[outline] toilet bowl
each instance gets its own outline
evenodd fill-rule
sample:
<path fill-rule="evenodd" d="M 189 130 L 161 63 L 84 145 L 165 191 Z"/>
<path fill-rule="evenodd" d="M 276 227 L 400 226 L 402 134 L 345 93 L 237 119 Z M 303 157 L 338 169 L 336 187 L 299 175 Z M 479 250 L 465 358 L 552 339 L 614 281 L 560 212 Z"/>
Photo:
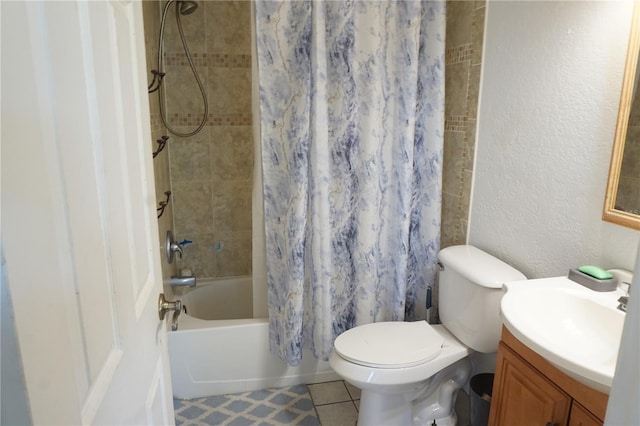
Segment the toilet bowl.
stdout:
<path fill-rule="evenodd" d="M 499 303 L 502 296 L 501 286 L 504 282 L 527 279 L 522 273 L 496 258 L 472 246 L 453 246 L 440 251 L 439 258 L 442 268 L 439 279 L 441 325 L 430 325 L 426 321 L 406 322 L 381 322 L 358 326 L 337 336 L 329 361 L 335 372 L 347 381 L 362 390 L 358 421 L 358 426 L 405 425 L 431 425 L 435 421 L 438 426 L 454 426 L 457 421 L 454 409 L 457 391 L 469 381 L 472 367 L 467 356 L 473 351 L 489 353 L 497 350 L 501 326 Z"/>
<path fill-rule="evenodd" d="M 449 392 L 455 392 L 468 381 L 470 373 L 470 363 L 466 357 L 470 352 L 469 348 L 462 344 L 441 325 L 429 325 L 424 321 L 417 322 L 400 322 L 374 323 L 384 325 L 406 325 L 407 331 L 420 333 L 419 329 L 426 328 L 434 333 L 432 342 L 437 342 L 438 346 L 436 354 L 423 362 L 404 365 L 361 365 L 352 357 L 348 360 L 335 349 L 330 356 L 330 364 L 336 373 L 362 391 L 359 410 L 358 425 L 398 425 L 431 424 L 434 418 L 438 418 L 438 425 L 455 425 L 455 415 L 450 405 L 455 403 L 454 395 L 443 395 L 433 392 L 444 381 L 451 380 Z M 370 326 L 371 337 L 375 340 L 375 328 Z M 403 347 L 395 341 L 397 350 L 401 352 Z M 340 340 L 336 339 L 336 348 L 340 346 Z M 424 408 L 421 410 L 414 410 L 414 406 Z M 347 332 L 340 335 L 348 338 Z"/>

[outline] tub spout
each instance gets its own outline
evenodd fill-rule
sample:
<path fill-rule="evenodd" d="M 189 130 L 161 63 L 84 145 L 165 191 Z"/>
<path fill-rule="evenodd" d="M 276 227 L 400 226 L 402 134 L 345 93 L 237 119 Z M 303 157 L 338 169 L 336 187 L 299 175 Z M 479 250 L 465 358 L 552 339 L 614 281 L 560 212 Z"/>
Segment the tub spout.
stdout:
<path fill-rule="evenodd" d="M 194 276 L 185 276 L 187 277 L 179 276 L 174 276 L 170 278 L 170 285 L 173 286 L 181 286 L 196 287 L 196 277 Z"/>

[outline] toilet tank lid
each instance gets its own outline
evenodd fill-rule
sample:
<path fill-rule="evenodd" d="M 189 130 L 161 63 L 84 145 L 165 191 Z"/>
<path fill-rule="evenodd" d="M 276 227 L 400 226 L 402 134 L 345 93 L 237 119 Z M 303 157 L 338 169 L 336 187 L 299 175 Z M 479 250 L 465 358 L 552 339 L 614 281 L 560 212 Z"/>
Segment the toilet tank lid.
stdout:
<path fill-rule="evenodd" d="M 526 276 L 512 266 L 493 256 L 473 246 L 467 245 L 449 246 L 440 251 L 438 258 L 445 268 L 452 268 L 469 281 L 488 288 L 501 288 L 504 283 L 511 281 L 525 280 Z"/>

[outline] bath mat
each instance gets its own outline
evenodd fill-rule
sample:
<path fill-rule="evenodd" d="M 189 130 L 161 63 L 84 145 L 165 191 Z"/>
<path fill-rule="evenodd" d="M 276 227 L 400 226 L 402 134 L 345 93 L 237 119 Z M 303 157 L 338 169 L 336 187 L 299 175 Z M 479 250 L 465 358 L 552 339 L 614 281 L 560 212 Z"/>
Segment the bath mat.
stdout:
<path fill-rule="evenodd" d="M 250 425 L 271 426 L 295 425 L 314 426 L 320 426 L 313 403 L 306 385 L 296 385 L 283 388 L 273 388 L 237 394 L 223 395 L 187 400 L 174 399 L 174 405 L 176 425 L 181 426 L 200 426 L 221 425 L 246 426 Z"/>

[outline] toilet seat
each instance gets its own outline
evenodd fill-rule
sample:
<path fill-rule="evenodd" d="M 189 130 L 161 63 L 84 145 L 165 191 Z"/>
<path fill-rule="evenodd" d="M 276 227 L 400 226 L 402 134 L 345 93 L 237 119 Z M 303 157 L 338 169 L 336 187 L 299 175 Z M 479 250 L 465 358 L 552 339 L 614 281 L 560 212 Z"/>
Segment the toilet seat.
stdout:
<path fill-rule="evenodd" d="M 417 321 L 415 322 L 379 322 L 356 327 L 345 332 L 338 336 L 334 344 L 335 352 L 346 360 L 359 365 L 370 367 L 386 369 L 402 368 L 415 366 L 432 360 L 440 354 L 444 343 L 444 337 L 425 321 Z"/>

